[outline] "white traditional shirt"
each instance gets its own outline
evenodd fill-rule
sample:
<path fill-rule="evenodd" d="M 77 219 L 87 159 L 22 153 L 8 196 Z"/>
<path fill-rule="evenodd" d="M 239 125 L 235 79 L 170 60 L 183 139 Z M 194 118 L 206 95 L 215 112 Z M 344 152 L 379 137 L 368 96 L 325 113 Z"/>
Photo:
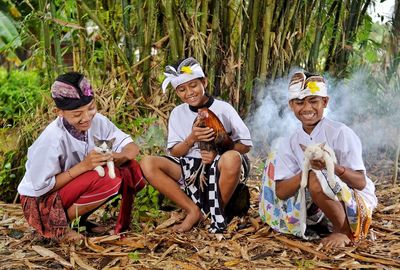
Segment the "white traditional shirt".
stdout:
<path fill-rule="evenodd" d="M 239 142 L 248 146 L 253 146 L 249 130 L 234 108 L 229 103 L 210 97 L 209 101 L 206 105 L 221 121 L 226 131 L 230 136 L 234 142 Z M 185 103 L 183 103 L 172 110 L 169 120 L 167 149 L 171 149 L 175 145 L 188 137 L 192 131 L 193 123 L 197 116 L 197 110 Z M 188 157 L 201 158 L 200 151 L 196 143 L 186 155 Z"/>
<path fill-rule="evenodd" d="M 339 165 L 355 170 L 360 170 L 364 171 L 366 180 L 366 186 L 360 192 L 368 205 L 372 209 L 376 207 L 377 203 L 377 199 L 375 193 L 375 187 L 372 181 L 366 176 L 366 171 L 362 157 L 362 146 L 359 137 L 349 127 L 342 123 L 323 118 L 317 125 L 309 135 L 300 127 L 289 137 L 284 139 L 281 143 L 277 154 L 275 172 L 275 180 L 284 180 L 292 177 L 301 171 L 304 158 L 303 150 L 301 149 L 300 144 L 306 145 L 326 142 L 334 151 Z"/>
<path fill-rule="evenodd" d="M 83 160 L 86 155 L 94 148 L 94 144 L 93 135 L 100 139 L 107 139 L 116 138 L 113 147 L 113 151 L 120 152 L 129 143 L 133 142 L 130 136 L 119 129 L 108 119 L 97 112 L 92 121 L 91 126 L 87 132 L 87 141 L 82 141 L 75 138 L 68 132 L 63 124 L 62 118 L 58 117 L 46 127 L 39 137 L 28 149 L 28 159 L 26 163 L 26 172 L 21 182 L 18 187 L 19 194 L 27 196 L 38 197 L 43 195 L 52 190 L 56 183 L 55 176 L 58 174 L 67 170 Z"/>

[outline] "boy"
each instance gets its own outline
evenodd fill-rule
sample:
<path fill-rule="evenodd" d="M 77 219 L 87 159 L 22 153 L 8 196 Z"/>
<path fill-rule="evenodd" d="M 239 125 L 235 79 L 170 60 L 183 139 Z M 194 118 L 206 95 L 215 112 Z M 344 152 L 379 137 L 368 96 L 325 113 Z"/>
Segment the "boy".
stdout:
<path fill-rule="evenodd" d="M 226 207 L 239 183 L 245 180 L 241 171 L 247 174 L 249 169 L 247 160 L 243 155 L 249 151 L 252 144 L 249 131 L 233 107 L 227 103 L 213 98 L 206 93 L 207 80 L 202 69 L 197 61 L 193 58 L 187 58 L 173 67 L 167 65 L 165 75 L 167 76 L 163 83 L 163 92 L 170 83 L 183 103 L 175 108 L 170 115 L 168 130 L 168 149 L 170 156 L 162 157 L 149 156 L 143 158 L 140 164 L 144 174 L 149 183 L 187 212 L 186 217 L 181 224 L 174 226 L 173 230 L 180 232 L 188 231 L 198 222 L 202 219 L 202 214 L 210 214 L 212 222 L 210 232 L 224 231 L 228 221 L 225 211 L 231 210 Z M 214 139 L 214 131 L 210 128 L 200 128 L 196 120 L 198 108 L 208 107 L 207 108 L 215 113 L 221 121 L 226 131 L 234 142 L 234 148 L 224 153 L 220 156 L 214 151 L 200 151 L 196 142 L 203 141 L 210 141 Z M 209 168 L 206 172 L 207 184 L 204 191 L 199 188 L 198 181 L 191 184 L 188 180 L 198 169 L 201 163 L 208 164 Z"/>
<path fill-rule="evenodd" d="M 302 124 L 302 128 L 297 129 L 291 136 L 282 142 L 278 151 L 274 170 L 269 168 L 267 174 L 275 183 L 266 180 L 263 199 L 260 205 L 260 214 L 273 228 L 286 233 L 291 233 L 297 230 L 290 227 L 299 220 L 299 215 L 288 213 L 300 205 L 295 201 L 299 190 L 304 156 L 300 144 L 306 145 L 325 142 L 334 150 L 338 163 L 334 165 L 334 171 L 338 181 L 343 181 L 350 189 L 351 196 L 349 200 L 335 201 L 329 198 L 322 190 L 320 181 L 326 181 L 324 171 L 326 167 L 324 162 L 320 160 L 311 161 L 312 170 L 309 172 L 307 190 L 307 209 L 307 225 L 318 223 L 326 218 L 332 224 L 332 232 L 321 241 L 327 247 L 341 247 L 354 240 L 364 237 L 369 227 L 372 211 L 377 205 L 374 183 L 366 176 L 365 168 L 362 158 L 362 150 L 361 143 L 357 135 L 346 125 L 328 119 L 323 116 L 324 109 L 327 107 L 329 99 L 324 78 L 318 75 L 314 75 L 304 72 L 298 72 L 292 76 L 289 86 L 289 105 L 296 117 Z M 285 206 L 275 210 L 276 215 L 268 213 L 268 207 L 276 208 L 277 202 Z M 294 208 L 287 208 L 289 200 L 293 204 Z M 277 215 L 281 215 L 281 221 L 276 222 Z M 271 194 L 270 189 L 272 185 L 276 188 L 271 190 L 276 194 Z M 305 230 L 305 224 L 297 224 Z M 296 235 L 304 236 L 304 231 Z"/>
<path fill-rule="evenodd" d="M 100 206 L 117 193 L 122 193 L 122 205 L 115 230 L 116 234 L 127 229 L 129 225 L 134 193 L 143 188 L 145 184 L 138 163 L 134 160 L 139 152 L 138 146 L 134 144 L 130 136 L 119 129 L 103 115 L 97 113 L 93 92 L 90 84 L 82 74 L 74 72 L 59 75 L 51 87 L 51 94 L 57 108 L 58 117 L 46 127 L 37 140 L 29 147 L 26 165 L 26 172 L 18 188 L 25 217 L 30 225 L 41 235 L 47 238 L 57 238 L 62 236 L 67 241 L 78 240 L 81 236 L 68 228 L 68 222 L 80 216 L 83 224 L 87 226 L 93 224 L 85 221 L 87 217 Z M 115 138 L 112 154 L 101 154 L 94 151 L 94 136 L 101 139 L 108 139 Z M 111 179 L 107 174 L 102 178 L 93 169 L 98 166 L 104 166 L 108 160 L 113 160 L 116 166 L 117 178 Z"/>

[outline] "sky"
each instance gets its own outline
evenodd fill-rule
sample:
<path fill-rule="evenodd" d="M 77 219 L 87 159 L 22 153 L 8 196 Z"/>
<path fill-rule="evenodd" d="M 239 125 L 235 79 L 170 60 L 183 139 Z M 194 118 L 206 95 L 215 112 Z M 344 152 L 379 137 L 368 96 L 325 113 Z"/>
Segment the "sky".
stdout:
<path fill-rule="evenodd" d="M 395 0 L 385 0 L 381 3 L 382 0 L 377 0 L 375 4 L 376 5 L 371 4 L 368 10 L 368 12 L 371 16 L 374 22 L 380 22 L 381 18 L 380 19 L 380 15 L 384 16 L 384 19 L 382 23 L 384 23 L 391 19 L 394 10 Z"/>

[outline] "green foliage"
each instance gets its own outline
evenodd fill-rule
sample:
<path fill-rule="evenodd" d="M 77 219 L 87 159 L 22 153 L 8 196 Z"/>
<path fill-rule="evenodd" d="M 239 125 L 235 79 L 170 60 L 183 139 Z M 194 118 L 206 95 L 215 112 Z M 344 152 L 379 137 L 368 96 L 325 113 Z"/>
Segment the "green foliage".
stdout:
<path fill-rule="evenodd" d="M 133 261 L 135 263 L 140 261 L 140 253 L 139 255 L 138 251 L 134 251 L 134 252 L 129 253 L 128 258 L 129 256 L 129 259 Z"/>
<path fill-rule="evenodd" d="M 15 159 L 18 155 L 18 151 L 14 150 L 4 153 L 4 160 L 0 164 L 0 201 L 13 201 L 16 191 L 17 186 L 19 182 L 17 177 L 21 177 L 20 170 L 20 163 Z M 24 158 L 23 162 L 26 160 Z"/>
<path fill-rule="evenodd" d="M 15 70 L 8 73 L 3 69 L 0 69 L 0 123 L 7 123 L 12 125 L 22 118 L 25 117 L 36 110 L 43 100 L 43 93 L 40 76 L 37 72 L 31 71 L 21 71 Z"/>
<path fill-rule="evenodd" d="M 136 231 L 141 229 L 140 222 L 145 221 L 154 220 L 160 217 L 159 204 L 159 197 L 158 199 L 159 192 L 155 189 L 152 186 L 148 185 L 136 195 L 134 206 L 133 217 L 133 226 Z"/>

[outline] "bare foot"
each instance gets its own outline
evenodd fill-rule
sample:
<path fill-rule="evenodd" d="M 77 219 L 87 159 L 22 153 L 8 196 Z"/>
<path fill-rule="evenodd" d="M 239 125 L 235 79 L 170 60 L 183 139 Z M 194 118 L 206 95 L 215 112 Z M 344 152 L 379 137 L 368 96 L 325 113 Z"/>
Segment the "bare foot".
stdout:
<path fill-rule="evenodd" d="M 202 219 L 202 215 L 201 211 L 197 206 L 192 212 L 188 213 L 182 223 L 179 224 L 172 227 L 172 230 L 176 232 L 186 232 L 192 229 L 192 227 Z"/>
<path fill-rule="evenodd" d="M 68 243 L 78 243 L 78 245 L 80 241 L 84 239 L 84 236 L 73 230 L 69 228 L 67 230 L 61 239 L 61 242 Z"/>
<path fill-rule="evenodd" d="M 329 247 L 344 247 L 351 242 L 351 241 L 346 234 L 335 232 L 333 232 L 328 236 L 322 239 L 321 242 L 324 246 Z"/>

